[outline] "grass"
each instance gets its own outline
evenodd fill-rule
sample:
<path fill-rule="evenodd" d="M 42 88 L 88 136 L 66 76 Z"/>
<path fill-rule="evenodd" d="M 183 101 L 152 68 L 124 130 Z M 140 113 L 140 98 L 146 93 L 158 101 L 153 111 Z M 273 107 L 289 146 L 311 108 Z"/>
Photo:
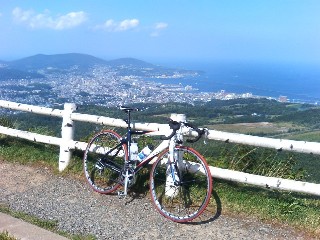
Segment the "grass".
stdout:
<path fill-rule="evenodd" d="M 53 169 L 58 169 L 59 148 L 55 146 L 40 143 L 32 142 L 25 140 L 18 140 L 11 137 L 4 137 L 0 135 L 0 154 L 1 158 L 6 160 L 19 162 L 21 164 L 37 164 L 42 163 L 49 166 Z"/>
<path fill-rule="evenodd" d="M 297 229 L 305 231 L 314 236 L 320 237 L 320 198 L 307 195 L 288 192 L 283 192 L 263 189 L 242 184 L 231 183 L 226 181 L 216 180 L 214 183 L 215 189 L 225 212 L 238 215 L 253 216 L 261 220 L 277 224 L 283 224 L 291 226 Z"/>
<path fill-rule="evenodd" d="M 286 133 L 290 130 L 292 129 L 299 130 L 304 130 L 303 126 L 298 126 L 294 124 L 290 123 L 282 123 L 262 122 L 259 122 L 255 123 L 246 123 L 224 124 L 218 124 L 205 126 L 210 129 L 214 129 L 216 130 L 228 132 L 245 134 L 258 135 L 272 135 Z"/>
<path fill-rule="evenodd" d="M 58 234 L 73 240 L 92 240 L 96 239 L 94 236 L 90 235 L 85 236 L 81 235 L 77 235 L 66 233 L 68 232 L 60 231 L 58 228 L 58 221 L 48 220 L 44 220 L 30 215 L 22 212 L 16 211 L 11 210 L 10 208 L 2 204 L 0 204 L 0 212 L 2 212 L 32 224 L 40 227 L 47 230 Z M 0 236 L 0 240 L 5 239 L 3 240 L 7 240 L 16 239 L 11 237 L 10 237 L 8 233 L 4 231 L 3 236 L 5 238 L 1 238 L 1 233 Z"/>
<path fill-rule="evenodd" d="M 4 232 L 0 232 L 0 240 L 16 240 L 18 239 L 10 235 L 7 231 L 2 231 Z"/>
<path fill-rule="evenodd" d="M 43 228 L 52 232 L 57 232 L 57 230 L 58 222 L 56 221 L 43 220 L 32 216 L 28 214 L 21 212 L 10 210 L 10 208 L 4 205 L 0 205 L 0 211 L 7 214 L 12 216 L 13 217 L 24 220 L 25 221 L 40 227 Z"/>
<path fill-rule="evenodd" d="M 298 133 L 291 134 L 286 137 L 289 139 L 301 141 L 320 142 L 320 130 L 313 130 L 313 131 Z"/>
<path fill-rule="evenodd" d="M 6 137 L 0 136 L 0 159 L 4 160 L 8 162 L 16 162 L 16 163 L 34 166 L 37 165 L 37 166 L 42 165 L 47 167 L 52 170 L 55 174 L 59 174 L 58 169 L 58 161 L 59 149 L 54 146 L 43 144 L 22 140 L 18 140 L 10 137 Z M 10 210 L 7 206 L 0 205 L 0 212 L 5 213 L 40 227 L 59 234 L 74 240 L 92 240 L 96 238 L 90 235 L 86 236 L 80 235 L 72 235 L 58 230 L 58 225 L 57 221 L 53 221 L 43 220 L 22 212 L 18 212 Z M 76 167 L 79 167 L 79 164 L 74 164 L 74 167 L 69 167 L 69 173 L 75 174 L 81 170 Z M 77 157 L 76 155 L 72 162 L 76 162 Z"/>
<path fill-rule="evenodd" d="M 256 123 L 247 123 L 225 124 L 219 124 L 206 126 L 210 129 L 213 129 L 226 132 L 246 134 L 252 135 L 263 136 L 271 136 L 274 138 L 288 139 L 292 140 L 303 141 L 316 142 L 320 142 L 320 130 L 310 129 L 306 128 L 306 127 L 291 123 L 287 122 L 271 123 L 273 122 L 260 122 Z"/>
<path fill-rule="evenodd" d="M 241 184 L 232 183 L 227 181 L 214 180 L 214 188 L 224 213 L 237 216 L 241 215 L 249 217 L 254 217 L 264 221 L 282 225 L 288 225 L 300 230 L 306 231 L 312 235 L 320 238 L 320 198 L 306 195 L 286 192 L 273 191 Z M 0 140 L 0 158 L 7 161 L 33 165 L 41 163 L 53 170 L 57 174 L 67 174 L 78 178 L 83 177 L 82 162 L 82 152 L 75 152 L 70 165 L 63 173 L 58 173 L 58 149 L 49 145 L 33 143 L 33 142 L 1 137 Z M 16 213 L 3 206 L 0 210 L 21 217 L 25 217 L 27 221 L 34 221 L 32 223 L 55 232 L 57 227 L 57 222 L 38 220 L 40 219 L 31 220 L 34 218 L 23 213 Z M 148 173 L 147 170 L 140 176 L 139 185 L 140 194 L 147 193 L 148 189 Z M 94 239 L 90 236 L 77 236 L 72 239 Z M 144 186 L 144 191 L 141 192 L 141 186 Z"/>

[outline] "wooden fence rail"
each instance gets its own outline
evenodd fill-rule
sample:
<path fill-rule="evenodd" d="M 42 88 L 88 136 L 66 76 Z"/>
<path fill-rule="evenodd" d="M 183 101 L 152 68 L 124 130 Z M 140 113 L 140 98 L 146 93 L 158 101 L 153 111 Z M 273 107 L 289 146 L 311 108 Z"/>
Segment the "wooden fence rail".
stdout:
<path fill-rule="evenodd" d="M 68 165 L 73 149 L 85 150 L 87 144 L 73 139 L 74 126 L 73 121 L 79 121 L 118 127 L 127 127 L 126 123 L 121 119 L 117 119 L 101 116 L 85 114 L 75 113 L 76 109 L 76 105 L 71 103 L 66 103 L 63 110 L 35 106 L 0 100 L 0 107 L 14 110 L 30 112 L 49 116 L 62 118 L 61 138 L 43 135 L 0 126 L 0 133 L 15 137 L 26 139 L 32 141 L 56 145 L 60 146 L 59 165 L 59 170 L 63 171 Z M 261 176 L 225 169 L 218 168 L 210 166 L 213 177 L 237 182 L 250 184 L 262 187 L 290 191 L 305 193 L 320 196 L 320 184 L 297 181 L 279 178 Z M 313 142 L 297 141 L 253 136 L 242 134 L 231 133 L 213 130 L 208 130 L 208 139 L 249 145 L 297 152 L 307 153 L 320 154 L 320 143 Z M 132 127 L 136 129 L 145 130 L 152 130 L 157 131 L 161 130 L 168 131 L 168 124 L 144 123 L 133 123 Z"/>

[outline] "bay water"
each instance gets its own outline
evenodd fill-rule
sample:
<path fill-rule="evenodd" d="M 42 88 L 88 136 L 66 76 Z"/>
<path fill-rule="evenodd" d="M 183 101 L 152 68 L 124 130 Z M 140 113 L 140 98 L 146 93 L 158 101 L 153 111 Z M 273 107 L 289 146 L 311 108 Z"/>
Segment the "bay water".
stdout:
<path fill-rule="evenodd" d="M 218 92 L 222 90 L 229 93 L 251 93 L 255 95 L 276 98 L 280 96 L 286 96 L 290 102 L 303 102 L 315 104 L 320 103 L 320 65 L 302 63 L 279 63 L 227 62 L 206 62 L 202 63 L 192 63 L 184 64 L 182 68 L 193 70 L 198 70 L 202 73 L 197 77 L 188 77 L 181 79 L 172 79 L 168 78 L 156 80 L 163 83 L 171 83 L 175 84 L 180 83 L 184 86 L 189 85 L 203 92 Z"/>

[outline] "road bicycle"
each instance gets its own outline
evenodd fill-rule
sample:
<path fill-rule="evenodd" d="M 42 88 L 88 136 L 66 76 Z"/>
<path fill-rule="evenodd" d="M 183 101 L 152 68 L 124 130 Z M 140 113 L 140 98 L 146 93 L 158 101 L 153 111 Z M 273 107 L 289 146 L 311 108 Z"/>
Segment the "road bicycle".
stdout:
<path fill-rule="evenodd" d="M 209 167 L 204 157 L 191 147 L 183 146 L 183 135 L 189 132 L 196 132 L 197 136 L 192 139 L 187 139 L 188 143 L 198 141 L 205 132 L 205 129 L 200 129 L 184 121 L 177 121 L 170 119 L 168 131 L 140 131 L 133 128 L 131 122 L 131 112 L 136 111 L 140 109 L 123 106 L 119 108 L 127 114 L 127 131 L 123 138 L 113 130 L 103 130 L 92 137 L 88 144 L 84 154 L 83 162 L 85 175 L 88 182 L 94 191 L 104 194 L 109 194 L 116 193 L 121 196 L 127 196 L 129 188 L 135 184 L 136 178 L 136 174 L 145 167 L 151 166 L 149 184 L 151 199 L 156 209 L 165 217 L 175 222 L 184 222 L 191 221 L 198 217 L 205 209 L 209 203 L 212 189 L 212 179 Z M 149 149 L 148 156 L 142 151 L 138 154 L 136 143 L 133 138 L 133 135 L 161 135 L 162 142 L 153 150 Z"/>

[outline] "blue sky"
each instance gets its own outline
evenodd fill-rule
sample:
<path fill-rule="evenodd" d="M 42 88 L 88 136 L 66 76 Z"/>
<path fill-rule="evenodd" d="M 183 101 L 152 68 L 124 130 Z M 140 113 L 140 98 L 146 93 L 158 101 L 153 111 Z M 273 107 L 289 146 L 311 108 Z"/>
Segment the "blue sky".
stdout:
<path fill-rule="evenodd" d="M 155 63 L 169 61 L 214 61 L 218 60 L 265 61 L 284 61 L 320 63 L 320 0 L 209 0 L 131 0 L 54 0 L 0 0 L 0 60 L 11 60 L 41 53 L 45 54 L 68 53 L 73 52 L 89 54 L 106 59 L 112 59 L 120 57 L 134 57 Z"/>

